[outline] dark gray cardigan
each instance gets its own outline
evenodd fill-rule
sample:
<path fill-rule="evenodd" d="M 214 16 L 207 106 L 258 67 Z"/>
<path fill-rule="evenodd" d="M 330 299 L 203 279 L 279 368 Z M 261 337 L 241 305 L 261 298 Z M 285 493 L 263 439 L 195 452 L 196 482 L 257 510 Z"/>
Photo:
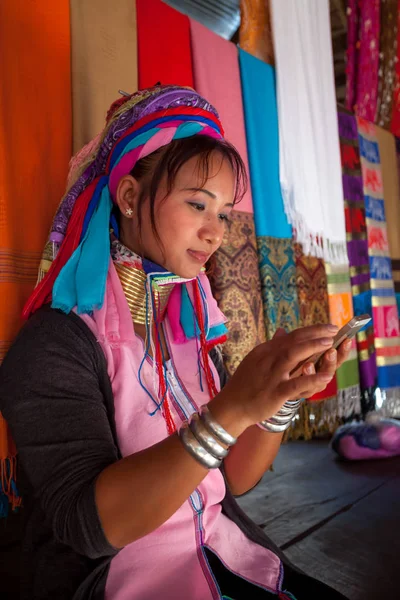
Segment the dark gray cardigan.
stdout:
<path fill-rule="evenodd" d="M 21 565 L 21 600 L 43 599 L 72 600 L 103 600 L 106 580 L 111 559 L 118 552 L 108 542 L 103 532 L 96 508 L 94 495 L 95 479 L 103 469 L 121 458 L 116 436 L 113 395 L 104 354 L 91 331 L 81 319 L 72 313 L 68 316 L 47 306 L 39 310 L 22 329 L 0 368 L 0 409 L 9 424 L 18 449 L 25 485 L 24 493 L 27 517 Z M 289 561 L 262 531 L 243 513 L 228 489 L 222 505 L 224 513 L 235 522 L 246 535 L 255 542 L 274 551 L 289 566 Z M 215 352 L 212 357 L 218 369 L 223 387 L 227 377 L 221 360 Z"/>

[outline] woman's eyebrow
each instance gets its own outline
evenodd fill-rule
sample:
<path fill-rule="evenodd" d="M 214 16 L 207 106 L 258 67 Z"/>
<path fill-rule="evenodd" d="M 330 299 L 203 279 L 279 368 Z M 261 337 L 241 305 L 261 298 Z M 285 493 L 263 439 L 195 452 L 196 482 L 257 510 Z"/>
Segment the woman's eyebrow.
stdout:
<path fill-rule="evenodd" d="M 184 188 L 184 191 L 201 192 L 202 192 L 214 199 L 217 199 L 217 196 L 215 194 L 208 190 L 204 188 Z M 225 206 L 229 207 L 233 207 L 235 205 L 232 203 L 226 203 Z"/>

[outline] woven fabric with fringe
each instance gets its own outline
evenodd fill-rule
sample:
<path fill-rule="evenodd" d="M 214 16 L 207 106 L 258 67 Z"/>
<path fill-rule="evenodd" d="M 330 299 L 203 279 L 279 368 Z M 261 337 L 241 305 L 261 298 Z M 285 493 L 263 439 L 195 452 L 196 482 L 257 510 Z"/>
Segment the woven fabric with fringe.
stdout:
<path fill-rule="evenodd" d="M 296 279 L 300 316 L 300 327 L 329 323 L 330 318 L 327 279 L 324 263 L 321 259 L 304 255 L 300 245 L 295 243 L 296 271 Z M 337 400 L 337 382 L 335 377 L 325 391 L 303 402 L 298 413 L 286 433 L 285 439 L 296 439 L 300 437 L 307 439 L 325 433 L 332 433 L 341 422 L 341 418 L 338 413 Z"/>
<path fill-rule="evenodd" d="M 350 266 L 350 277 L 354 314 L 358 316 L 367 313 L 372 315 L 370 269 L 368 251 L 368 246 L 363 187 L 356 116 L 342 111 L 338 114 L 342 165 L 342 177 L 345 201 L 345 209 L 348 253 Z M 364 402 L 363 410 L 365 413 L 374 402 L 374 392 L 377 374 L 373 327 L 372 326 L 357 336 L 357 345 L 361 391 Z"/>
<path fill-rule="evenodd" d="M 399 321 L 391 265 L 386 220 L 383 183 L 380 159 L 379 146 L 376 136 L 375 125 L 369 123 L 362 118 L 357 119 L 363 181 L 365 209 L 368 240 L 368 250 L 371 280 L 372 312 L 374 329 L 377 369 L 377 383 L 379 387 L 385 389 L 400 387 L 400 338 Z"/>

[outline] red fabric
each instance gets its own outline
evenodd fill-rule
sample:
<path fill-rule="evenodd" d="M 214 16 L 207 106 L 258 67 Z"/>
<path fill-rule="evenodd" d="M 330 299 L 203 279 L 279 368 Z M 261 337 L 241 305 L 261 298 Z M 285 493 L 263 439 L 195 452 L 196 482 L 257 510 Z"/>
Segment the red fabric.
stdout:
<path fill-rule="evenodd" d="M 189 18 L 175 10 L 160 0 L 137 0 L 138 72 L 138 78 L 139 90 L 153 86 L 158 82 L 165 84 L 176 84 L 182 86 L 194 87 L 190 38 Z"/>
<path fill-rule="evenodd" d="M 337 381 L 336 376 L 335 376 L 328 385 L 325 390 L 315 395 L 311 398 L 306 401 L 310 402 L 324 400 L 328 399 L 329 398 L 337 396 Z"/>

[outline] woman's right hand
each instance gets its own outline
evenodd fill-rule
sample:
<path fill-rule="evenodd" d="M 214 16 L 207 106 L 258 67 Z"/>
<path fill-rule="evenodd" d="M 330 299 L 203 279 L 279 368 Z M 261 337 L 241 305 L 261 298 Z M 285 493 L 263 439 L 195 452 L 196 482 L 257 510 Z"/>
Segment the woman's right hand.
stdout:
<path fill-rule="evenodd" d="M 273 416 L 283 405 L 286 401 L 310 397 L 326 388 L 335 373 L 335 365 L 330 372 L 316 373 L 312 363 L 305 362 L 301 376 L 291 376 L 292 371 L 303 361 L 307 361 L 312 355 L 324 353 L 331 347 L 338 328 L 331 325 L 317 325 L 298 329 L 288 334 L 278 332 L 273 339 L 256 347 L 247 355 L 223 389 L 209 405 L 214 417 L 223 419 L 229 431 L 234 435 L 238 435 L 248 427 Z"/>

